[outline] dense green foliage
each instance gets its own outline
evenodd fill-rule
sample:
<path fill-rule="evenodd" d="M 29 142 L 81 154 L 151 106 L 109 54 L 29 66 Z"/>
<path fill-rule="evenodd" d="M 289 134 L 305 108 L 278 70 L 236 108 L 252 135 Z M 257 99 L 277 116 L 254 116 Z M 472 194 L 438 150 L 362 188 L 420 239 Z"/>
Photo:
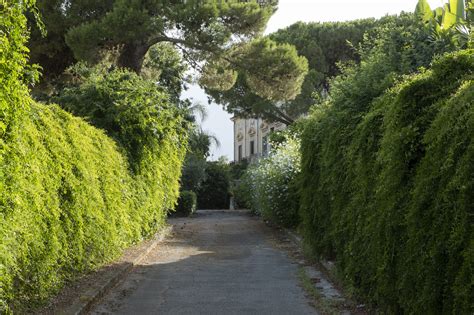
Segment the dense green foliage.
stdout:
<path fill-rule="evenodd" d="M 249 194 L 246 183 L 244 179 L 245 178 L 246 170 L 248 169 L 249 163 L 247 159 L 244 159 L 238 162 L 233 162 L 229 163 L 230 185 L 231 196 L 233 197 L 233 205 L 235 209 L 251 209 Z"/>
<path fill-rule="evenodd" d="M 113 70 L 104 75 L 93 74 L 76 77 L 77 82 L 68 88 L 59 100 L 68 108 L 84 116 L 92 123 L 104 129 L 115 141 L 100 130 L 54 105 L 42 105 L 31 101 L 26 84 L 35 70 L 26 67 L 27 58 L 24 44 L 27 37 L 24 9 L 34 2 L 9 1 L 1 6 L 0 90 L 1 118 L 0 184 L 0 313 L 15 311 L 20 313 L 57 291 L 63 283 L 88 270 L 95 268 L 117 256 L 123 248 L 152 234 L 163 224 L 168 210 L 172 209 L 178 197 L 180 170 L 186 147 L 186 127 L 180 111 L 168 101 L 168 96 L 153 83 L 124 70 Z"/>
<path fill-rule="evenodd" d="M 181 181 L 181 190 L 190 190 L 196 192 L 198 192 L 203 182 L 206 178 L 206 171 L 207 163 L 206 159 L 209 158 L 211 146 L 214 141 L 217 146 L 219 144 L 217 139 L 204 131 L 196 125 L 194 125 L 190 132 L 188 139 L 188 148 L 183 167 Z"/>
<path fill-rule="evenodd" d="M 252 210 L 252 196 L 250 176 L 246 172 L 237 179 L 231 182 L 231 192 L 234 199 L 234 207 L 237 209 L 249 209 L 255 212 L 255 210 Z"/>
<path fill-rule="evenodd" d="M 297 189 L 297 180 L 300 170 L 300 162 L 299 141 L 293 136 L 287 136 L 286 140 L 280 144 L 273 144 L 269 157 L 259 160 L 258 163 L 250 165 L 242 179 L 242 187 L 238 187 L 242 194 L 246 194 L 250 200 L 247 201 L 254 212 L 261 215 L 264 219 L 269 220 L 278 225 L 286 227 L 295 227 L 299 222 L 298 209 L 299 207 Z"/>
<path fill-rule="evenodd" d="M 448 55 L 436 61 L 431 70 L 406 78 L 387 91 L 396 80 L 395 74 L 413 71 L 417 66 L 426 65 L 431 55 L 437 48 L 437 42 L 415 40 L 422 36 L 423 29 L 399 32 L 392 27 L 384 30 L 376 48 L 372 48 L 359 67 L 346 69 L 344 75 L 334 80 L 330 101 L 316 108 L 306 123 L 302 143 L 301 215 L 303 220 L 302 229 L 305 240 L 315 254 L 328 258 L 335 258 L 343 280 L 360 296 L 370 301 L 384 312 L 395 313 L 471 313 L 474 307 L 472 303 L 473 233 L 469 217 L 472 213 L 474 184 L 472 139 L 474 52 L 470 50 Z"/>
<path fill-rule="evenodd" d="M 230 182 L 229 165 L 223 161 L 212 161 L 207 163 L 205 171 L 205 179 L 197 192 L 197 201 L 198 209 L 228 209 L 230 202 Z"/>
<path fill-rule="evenodd" d="M 13 1 L 7 1 L 0 6 L 0 192 L 2 197 L 5 193 L 6 170 L 3 166 L 11 146 L 11 141 L 18 126 L 18 121 L 29 104 L 30 101 L 27 95 L 28 91 L 26 86 L 23 81 L 27 70 L 27 50 L 25 46 L 27 39 L 25 11 L 34 5 L 34 1 L 27 1 L 20 3 Z M 5 220 L 5 205 L 0 202 L 0 236 L 2 239 L 0 246 L 0 312 L 7 312 L 7 296 L 11 287 L 11 279 L 9 279 L 6 261 L 4 254 L 8 250 L 3 241 L 3 223 Z"/>
<path fill-rule="evenodd" d="M 280 121 L 289 125 L 301 115 L 307 113 L 309 108 L 314 102 L 315 98 L 324 94 L 329 88 L 329 79 L 339 74 L 339 63 L 358 62 L 359 58 L 357 48 L 362 41 L 365 34 L 373 30 L 376 26 L 386 23 L 387 18 L 380 21 L 372 19 L 345 22 L 323 23 L 296 23 L 287 28 L 280 30 L 268 36 L 273 40 L 282 44 L 290 44 L 295 46 L 299 54 L 308 60 L 309 71 L 304 80 L 301 92 L 294 100 L 285 102 L 276 107 L 275 103 L 253 93 L 243 78 L 237 77 L 236 88 L 225 91 L 208 91 L 219 103 L 225 106 L 226 110 L 239 116 L 248 117 L 262 116 L 269 121 Z"/>
<path fill-rule="evenodd" d="M 130 165 L 114 142 L 101 132 L 54 106 L 34 105 L 22 119 L 22 127 L 12 138 L 1 165 L 5 176 L 2 181 L 0 202 L 3 216 L 1 230 L 2 247 L 1 260 L 6 273 L 2 278 L 6 301 L 17 307 L 25 302 L 36 302 L 43 299 L 56 290 L 61 283 L 79 273 L 96 267 L 116 256 L 122 248 L 149 235 L 163 225 L 167 210 L 172 209 L 177 197 L 181 163 L 185 148 L 183 144 L 184 132 L 180 127 L 168 130 L 156 138 L 156 148 L 146 148 L 147 155 L 138 163 L 140 167 L 130 174 Z M 162 124 L 169 123 L 165 119 Z"/>
<path fill-rule="evenodd" d="M 422 67 L 428 67 L 434 55 L 441 53 L 450 48 L 433 41 L 429 41 L 430 31 L 408 13 L 397 17 L 390 17 L 388 22 L 377 28 L 372 35 L 362 42 L 360 50 L 361 60 L 360 65 L 345 67 L 342 74 L 332 81 L 329 99 L 321 104 L 314 107 L 314 112 L 305 128 L 302 151 L 303 153 L 304 179 L 301 186 L 307 191 L 302 196 L 302 209 L 307 211 L 302 212 L 306 238 L 312 240 L 314 249 L 321 255 L 332 257 L 335 251 L 332 240 L 341 238 L 341 245 L 348 240 L 350 234 L 346 233 L 344 224 L 335 231 L 326 230 L 332 216 L 343 216 L 352 190 L 347 181 L 347 175 L 352 171 L 343 158 L 348 150 L 357 127 L 373 102 L 378 98 L 398 80 L 401 74 L 411 73 Z M 361 167 L 371 170 L 376 166 L 370 164 L 370 160 L 360 160 Z M 372 123 L 373 128 L 381 123 L 379 119 Z M 313 231 L 317 224 L 312 222 L 318 222 L 318 232 Z M 374 180 L 370 180 L 366 185 L 372 185 Z M 321 210 L 313 213 L 316 208 Z"/>
<path fill-rule="evenodd" d="M 186 217 L 192 214 L 196 211 L 197 202 L 197 198 L 195 193 L 191 191 L 184 190 L 180 192 L 180 193 L 177 204 L 175 210 L 174 215 L 178 216 L 182 216 Z"/>
<path fill-rule="evenodd" d="M 309 66 L 309 71 L 302 86 L 302 93 L 294 100 L 286 103 L 281 106 L 285 113 L 291 117 L 296 118 L 303 114 L 307 113 L 309 108 L 314 102 L 316 98 L 321 97 L 329 91 L 330 87 L 329 83 L 330 79 L 340 74 L 340 66 L 347 63 L 356 63 L 360 62 L 360 57 L 357 51 L 359 44 L 377 28 L 391 19 L 388 17 L 380 20 L 368 19 L 344 22 L 310 23 L 303 23 L 299 22 L 292 25 L 287 28 L 280 30 L 270 35 L 272 39 L 280 43 L 288 43 L 295 46 L 298 52 L 308 60 Z"/>
<path fill-rule="evenodd" d="M 206 177 L 206 168 L 207 164 L 206 160 L 195 155 L 189 153 L 189 150 L 184 161 L 182 172 L 181 183 L 181 189 L 184 190 L 198 191 Z"/>
<path fill-rule="evenodd" d="M 141 67 L 145 55 L 150 47 L 157 43 L 171 42 L 202 58 L 221 47 L 232 35 L 252 37 L 259 33 L 274 10 L 276 4 L 269 1 L 261 8 L 254 2 L 245 3 L 210 1 L 203 3 L 197 1 L 175 2 L 163 0 L 129 2 L 122 0 L 91 1 L 85 0 L 66 1 L 62 0 L 38 0 L 38 6 L 48 32 L 45 39 L 35 28 L 30 45 L 33 61 L 41 64 L 47 72 L 48 76 L 59 75 L 77 60 L 96 60 L 104 49 L 114 49 L 120 46 L 119 57 L 121 66 L 130 67 Z M 175 37 L 167 38 L 168 30 L 181 30 L 179 35 L 175 32 Z"/>
<path fill-rule="evenodd" d="M 34 70 L 27 66 L 27 49 L 25 46 L 27 40 L 26 19 L 23 12 L 34 5 L 34 1 L 26 1 L 19 3 L 10 0 L 0 6 L 0 163 L 8 144 L 7 142 L 17 118 L 21 115 L 21 110 L 28 106 L 28 102 L 27 95 L 28 91 L 25 83 L 28 79 L 29 75 L 34 75 Z"/>
<path fill-rule="evenodd" d="M 74 79 L 70 85 L 64 88 L 59 97 L 55 99 L 61 106 L 75 115 L 83 117 L 93 125 L 104 130 L 121 145 L 127 155 L 132 168 L 138 167 L 147 159 L 152 159 L 155 152 L 160 152 L 161 141 L 165 139 L 165 135 L 185 126 L 178 109 L 169 103 L 167 94 L 159 89 L 153 81 L 144 79 L 134 73 L 122 69 L 105 70 L 100 67 L 88 68 L 80 64 L 70 70 Z M 181 142 L 180 135 L 175 134 L 177 143 Z"/>
<path fill-rule="evenodd" d="M 46 81 L 50 81 L 61 75 L 66 69 L 77 61 L 99 62 L 107 56 L 112 58 L 115 65 L 140 73 L 144 66 L 150 66 L 149 59 L 160 59 L 151 51 L 158 44 L 162 44 L 160 50 L 166 47 L 180 50 L 187 63 L 203 74 L 201 82 L 214 89 L 224 90 L 233 87 L 236 72 L 241 74 L 253 92 L 265 98 L 278 101 L 293 99 L 298 94 L 307 71 L 306 58 L 298 56 L 293 46 L 286 44 L 279 44 L 267 38 L 260 38 L 270 17 L 276 10 L 277 0 L 222 1 L 214 0 L 205 1 L 197 0 L 184 1 L 154 0 L 138 0 L 131 2 L 127 0 L 109 0 L 96 2 L 87 0 L 38 0 L 38 7 L 44 17 L 46 28 L 50 32 L 44 39 L 40 32 L 34 32 L 30 46 L 33 53 L 33 61 L 41 64 L 47 71 Z M 167 65 L 158 60 L 159 66 Z"/>
<path fill-rule="evenodd" d="M 432 37 L 442 41 L 447 45 L 463 48 L 472 47 L 474 40 L 474 1 L 470 0 L 452 0 L 442 6 L 444 7 L 439 7 L 432 11 L 429 4 L 426 0 L 419 0 L 415 12 L 416 17 L 427 24 L 431 30 L 432 34 Z"/>
<path fill-rule="evenodd" d="M 189 69 L 178 49 L 169 43 L 159 43 L 151 46 L 145 57 L 141 73 L 141 76 L 147 79 L 155 81 L 161 87 L 166 89 L 171 98 L 174 103 L 181 103 L 180 98 L 183 91 L 186 87 L 187 80 L 186 73 Z"/>

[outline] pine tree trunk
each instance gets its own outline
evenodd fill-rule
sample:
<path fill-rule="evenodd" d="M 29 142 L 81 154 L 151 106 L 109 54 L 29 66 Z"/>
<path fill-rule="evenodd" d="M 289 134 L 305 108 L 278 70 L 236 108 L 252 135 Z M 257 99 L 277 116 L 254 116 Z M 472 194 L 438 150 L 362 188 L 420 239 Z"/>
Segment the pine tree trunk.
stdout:
<path fill-rule="evenodd" d="M 118 64 L 120 67 L 127 68 L 137 73 L 140 73 L 143 64 L 144 58 L 149 48 L 149 45 L 144 44 L 128 43 L 130 44 L 125 44 L 118 59 Z"/>

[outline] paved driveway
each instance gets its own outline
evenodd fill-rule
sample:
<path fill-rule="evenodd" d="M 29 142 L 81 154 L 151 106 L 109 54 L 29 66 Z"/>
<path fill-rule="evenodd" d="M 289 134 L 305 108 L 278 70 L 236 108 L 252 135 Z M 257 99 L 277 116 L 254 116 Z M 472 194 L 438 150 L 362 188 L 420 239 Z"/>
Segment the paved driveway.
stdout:
<path fill-rule="evenodd" d="M 297 276 L 298 266 L 285 253 L 274 246 L 275 241 L 269 229 L 257 219 L 244 212 L 234 211 L 200 211 L 194 218 L 170 219 L 174 229 L 173 235 L 149 254 L 142 264 L 138 267 L 93 310 L 92 314 L 316 314 L 299 283 Z"/>

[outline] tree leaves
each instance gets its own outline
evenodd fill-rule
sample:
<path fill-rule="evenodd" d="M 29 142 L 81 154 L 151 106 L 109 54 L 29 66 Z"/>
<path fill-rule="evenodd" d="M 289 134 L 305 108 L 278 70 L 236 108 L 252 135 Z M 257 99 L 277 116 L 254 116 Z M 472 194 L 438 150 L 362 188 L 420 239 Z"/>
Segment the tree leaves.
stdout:
<path fill-rule="evenodd" d="M 429 6 L 426 0 L 419 0 L 415 13 L 418 19 L 428 24 L 432 32 L 432 39 L 444 41 L 448 45 L 453 45 L 460 48 L 468 48 L 472 40 L 470 39 L 473 27 L 474 19 L 472 15 L 472 0 L 451 0 L 442 7 L 439 7 L 430 13 L 429 10 Z"/>
<path fill-rule="evenodd" d="M 206 89 L 209 94 L 228 111 L 242 117 L 262 117 L 269 121 L 279 121 L 289 125 L 302 114 L 306 113 L 311 105 L 315 103 L 315 98 L 321 97 L 328 89 L 330 79 L 339 73 L 339 64 L 352 61 L 358 62 L 359 58 L 355 48 L 362 40 L 366 32 L 372 33 L 376 25 L 386 23 L 386 21 L 376 21 L 371 19 L 348 22 L 328 23 L 297 23 L 287 28 L 270 35 L 270 39 L 280 44 L 289 44 L 295 46 L 300 57 L 304 56 L 308 61 L 308 72 L 303 81 L 300 94 L 293 100 L 285 100 L 271 101 L 262 94 L 258 95 L 250 86 L 248 77 L 245 71 L 241 71 L 233 88 L 227 91 L 218 91 Z M 244 47 L 239 50 L 241 56 L 235 56 L 245 65 L 253 67 L 245 52 Z M 259 72 L 265 74 L 263 67 Z M 270 68 L 275 65 L 264 66 Z"/>
<path fill-rule="evenodd" d="M 227 91 L 233 87 L 237 79 L 238 73 L 233 69 L 228 61 L 223 59 L 217 59 L 211 61 L 207 63 L 201 76 L 199 80 L 200 84 L 210 89 L 214 90 L 223 91 Z"/>
<path fill-rule="evenodd" d="M 416 7 L 415 11 L 415 15 L 419 18 L 426 22 L 430 21 L 433 17 L 433 12 L 427 0 L 419 0 Z"/>
<path fill-rule="evenodd" d="M 305 57 L 299 56 L 294 46 L 287 44 L 279 44 L 267 38 L 264 38 L 251 43 L 248 49 L 240 59 L 240 62 L 245 62 L 248 64 L 244 68 L 247 82 L 252 91 L 259 96 L 272 101 L 284 101 L 293 100 L 301 91 L 301 86 L 308 71 L 308 63 Z"/>

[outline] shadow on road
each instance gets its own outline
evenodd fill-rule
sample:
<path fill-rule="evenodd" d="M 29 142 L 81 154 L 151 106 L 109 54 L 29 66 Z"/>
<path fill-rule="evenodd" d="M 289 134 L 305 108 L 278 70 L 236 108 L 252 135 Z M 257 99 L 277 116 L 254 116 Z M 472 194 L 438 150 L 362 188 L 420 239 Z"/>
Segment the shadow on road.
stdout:
<path fill-rule="evenodd" d="M 94 314 L 220 314 L 312 314 L 316 313 L 298 282 L 297 276 L 298 266 L 283 252 L 272 245 L 272 233 L 264 224 L 244 211 L 200 211 L 192 218 L 176 218 L 169 220 L 173 227 L 173 235 L 148 255 L 142 265 L 136 267 L 128 277 L 104 299 L 102 303 L 95 308 Z"/>

